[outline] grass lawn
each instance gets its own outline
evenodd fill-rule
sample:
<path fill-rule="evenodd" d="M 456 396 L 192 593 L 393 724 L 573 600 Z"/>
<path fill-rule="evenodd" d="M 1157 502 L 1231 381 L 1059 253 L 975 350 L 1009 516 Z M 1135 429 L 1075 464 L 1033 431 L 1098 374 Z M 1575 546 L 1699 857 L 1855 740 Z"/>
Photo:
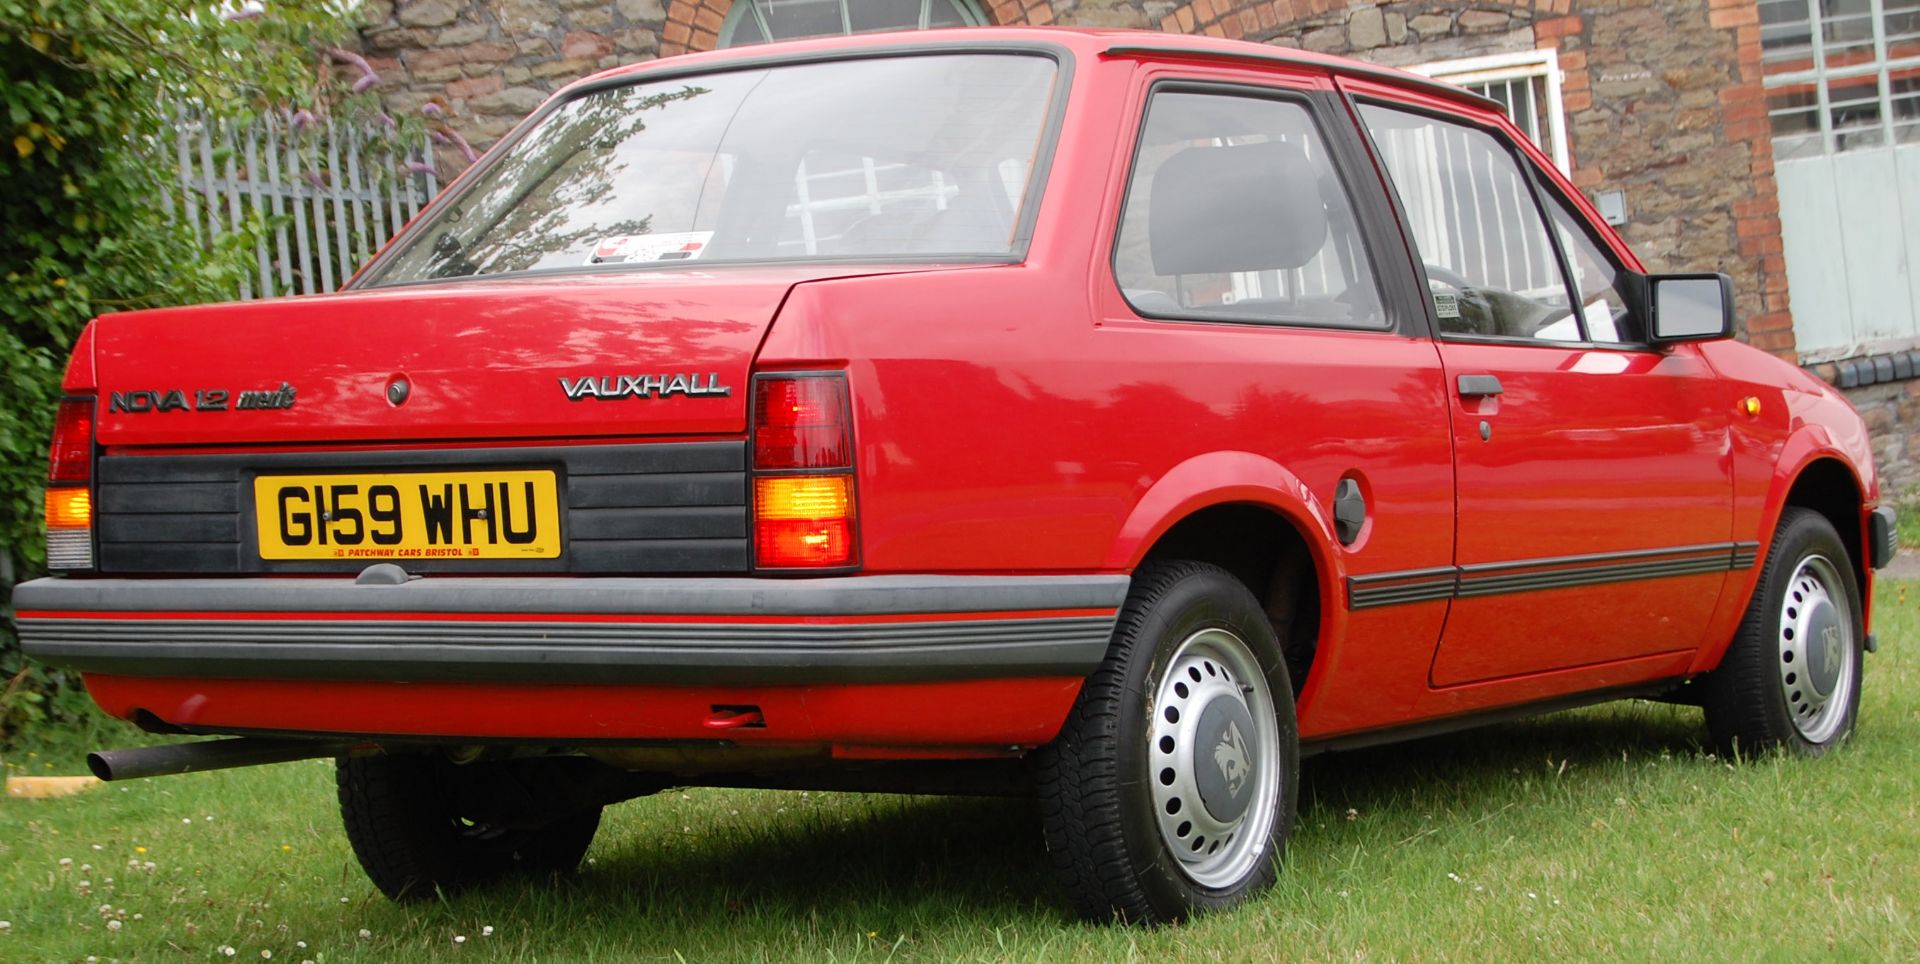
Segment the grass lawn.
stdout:
<path fill-rule="evenodd" d="M 1920 959 L 1920 584 L 1887 584 L 1879 594 L 1880 654 L 1868 657 L 1863 726 L 1850 747 L 1821 761 L 1771 759 L 1735 767 L 1704 753 L 1697 710 L 1624 703 L 1393 747 L 1317 758 L 1306 765 L 1302 817 L 1280 885 L 1251 905 L 1181 927 L 1146 931 L 1079 925 L 1065 915 L 1026 802 L 709 790 L 674 792 L 612 808 L 580 876 L 556 881 L 518 882 L 445 902 L 402 908 L 385 902 L 360 875 L 337 822 L 329 763 L 314 762 L 114 784 L 67 800 L 0 802 L 0 960 L 406 960 L 868 960 L 1447 959 L 1584 958 L 1762 960 Z M 75 750 L 49 747 L 43 755 L 8 759 L 12 772 L 81 772 Z"/>

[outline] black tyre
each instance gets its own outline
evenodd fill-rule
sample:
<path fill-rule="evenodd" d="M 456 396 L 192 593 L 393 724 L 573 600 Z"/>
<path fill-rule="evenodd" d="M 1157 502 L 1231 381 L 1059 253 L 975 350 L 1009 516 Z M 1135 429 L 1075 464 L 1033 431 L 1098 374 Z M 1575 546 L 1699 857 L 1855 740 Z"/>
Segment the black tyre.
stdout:
<path fill-rule="evenodd" d="M 1038 755 L 1036 765 L 1046 844 L 1076 913 L 1090 920 L 1150 924 L 1171 922 L 1234 905 L 1272 883 L 1295 816 L 1299 753 L 1292 690 L 1280 646 L 1260 604 L 1240 581 L 1216 566 L 1193 562 L 1151 563 L 1137 571 L 1105 662 L 1089 677 L 1059 737 Z"/>
<path fill-rule="evenodd" d="M 456 788 L 473 786 L 471 775 L 453 773 L 455 766 L 437 755 L 394 755 L 343 758 L 337 761 L 336 777 L 342 816 L 352 849 L 370 880 L 391 900 L 408 901 L 457 892 L 515 873 L 569 872 L 576 868 L 596 833 L 602 810 L 595 806 L 535 828 L 493 826 L 463 818 Z"/>
<path fill-rule="evenodd" d="M 1754 595 L 1721 665 L 1703 680 L 1702 703 L 1713 742 L 1722 754 L 1754 756 L 1776 748 L 1815 757 L 1842 743 L 1855 727 L 1861 690 L 1864 639 L 1861 598 L 1850 556 L 1830 522 L 1817 512 L 1791 507 L 1784 509 Z"/>

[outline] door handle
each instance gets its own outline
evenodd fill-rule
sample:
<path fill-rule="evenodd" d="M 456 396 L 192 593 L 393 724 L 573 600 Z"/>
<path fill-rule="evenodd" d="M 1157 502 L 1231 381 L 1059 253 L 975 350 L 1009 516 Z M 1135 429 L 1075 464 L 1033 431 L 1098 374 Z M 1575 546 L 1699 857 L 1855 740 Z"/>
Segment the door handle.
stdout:
<path fill-rule="evenodd" d="M 1477 375 L 1459 375 L 1457 382 L 1457 392 L 1463 398 L 1479 398 L 1499 395 L 1503 393 L 1503 387 L 1497 376 L 1485 374 Z"/>

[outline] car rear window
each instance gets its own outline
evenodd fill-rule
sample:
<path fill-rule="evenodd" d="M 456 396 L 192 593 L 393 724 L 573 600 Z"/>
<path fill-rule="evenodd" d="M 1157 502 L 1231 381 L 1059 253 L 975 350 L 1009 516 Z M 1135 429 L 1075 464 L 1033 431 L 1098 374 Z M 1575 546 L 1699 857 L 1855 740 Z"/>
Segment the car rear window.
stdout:
<path fill-rule="evenodd" d="M 686 261 L 882 260 L 943 258 L 1005 259 L 1014 255 L 1055 90 L 1056 63 L 1048 57 L 1013 53 L 903 56 L 777 66 L 626 85 L 589 92 L 558 106 L 477 175 L 372 272 L 365 284 L 378 285 L 523 272 Z"/>

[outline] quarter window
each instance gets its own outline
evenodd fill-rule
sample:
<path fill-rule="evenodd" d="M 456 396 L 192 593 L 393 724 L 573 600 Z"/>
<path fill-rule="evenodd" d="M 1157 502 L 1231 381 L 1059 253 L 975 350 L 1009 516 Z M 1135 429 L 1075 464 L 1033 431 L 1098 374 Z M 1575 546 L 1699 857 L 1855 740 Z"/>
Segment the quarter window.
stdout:
<path fill-rule="evenodd" d="M 1561 200 L 1553 198 L 1548 201 L 1556 232 L 1574 275 L 1574 289 L 1578 295 L 1580 315 L 1590 341 L 1598 343 L 1629 343 L 1642 341 L 1639 319 L 1633 318 L 1619 289 L 1620 270 L 1602 248 L 1582 226 L 1583 220 Z"/>
<path fill-rule="evenodd" d="M 1115 258 L 1115 275 L 1128 302 L 1145 316 L 1378 328 L 1386 324 L 1379 293 L 1350 200 L 1328 156 L 1326 145 L 1306 108 L 1297 102 L 1251 95 L 1161 91 L 1151 99 L 1129 186 Z"/>
<path fill-rule="evenodd" d="M 1585 340 L 1580 317 L 1570 309 L 1569 289 L 1530 185 L 1509 148 L 1485 130 L 1374 105 L 1362 105 L 1361 112 L 1397 192 L 1424 266 L 1442 333 L 1571 342 Z"/>

